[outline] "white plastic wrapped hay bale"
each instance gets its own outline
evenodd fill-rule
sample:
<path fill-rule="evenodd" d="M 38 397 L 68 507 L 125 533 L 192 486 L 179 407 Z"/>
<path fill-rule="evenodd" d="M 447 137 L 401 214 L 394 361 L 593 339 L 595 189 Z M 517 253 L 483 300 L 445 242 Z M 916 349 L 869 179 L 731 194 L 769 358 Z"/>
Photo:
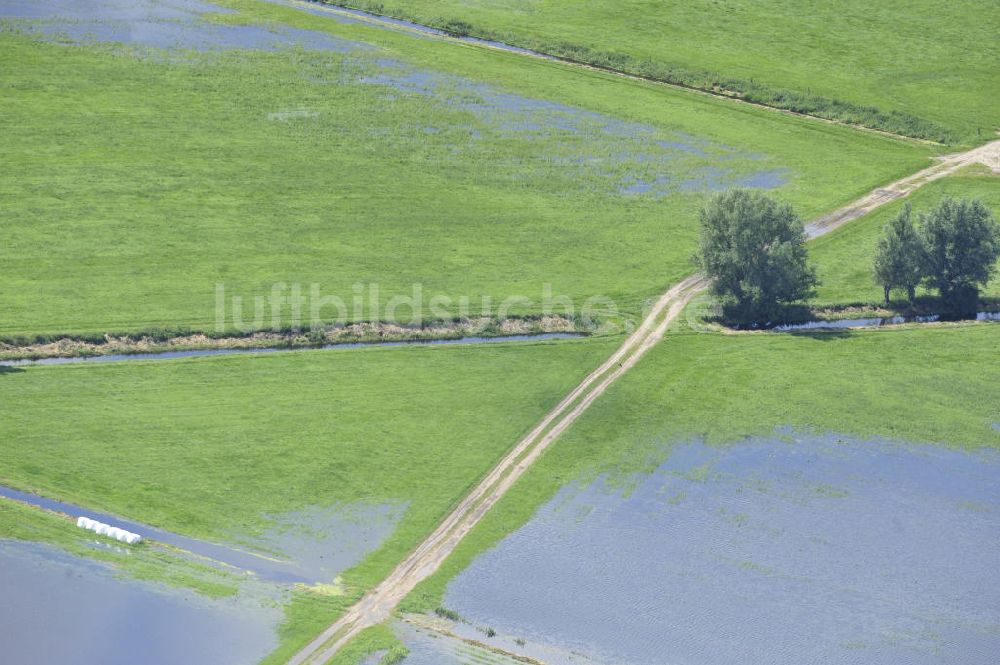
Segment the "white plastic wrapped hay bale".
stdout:
<path fill-rule="evenodd" d="M 77 527 L 84 528 L 90 530 L 98 534 L 132 545 L 141 542 L 142 537 L 126 530 L 106 524 L 82 516 L 77 519 Z"/>

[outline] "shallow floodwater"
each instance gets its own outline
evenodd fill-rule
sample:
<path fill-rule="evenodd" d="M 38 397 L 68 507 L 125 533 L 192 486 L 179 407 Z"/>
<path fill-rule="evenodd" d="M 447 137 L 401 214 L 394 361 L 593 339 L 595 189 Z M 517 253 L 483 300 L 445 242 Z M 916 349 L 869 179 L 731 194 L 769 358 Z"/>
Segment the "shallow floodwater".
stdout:
<path fill-rule="evenodd" d="M 337 575 L 360 562 L 365 556 L 379 547 L 392 534 L 409 505 L 355 503 L 327 508 L 314 507 L 273 517 L 274 526 L 259 538 L 252 540 L 254 546 L 266 548 L 293 562 L 295 567 L 308 582 L 333 581 Z"/>
<path fill-rule="evenodd" d="M 573 650 L 609 664 L 766 662 L 771 663 L 993 663 L 1000 649 L 1000 455 L 830 436 L 801 436 L 794 442 L 758 439 L 716 448 L 697 443 L 676 446 L 654 474 L 633 476 L 622 486 L 601 478 L 585 487 L 566 487 L 527 524 L 480 557 L 449 585 L 444 604 L 477 626 L 492 626 L 499 634 Z"/>
<path fill-rule="evenodd" d="M 0 18 L 8 18 L 14 27 L 51 39 L 67 39 L 76 43 L 113 42 L 163 49 L 177 48 L 201 50 L 251 49 L 274 50 L 290 46 L 340 53 L 344 58 L 331 60 L 330 78 L 311 78 L 315 84 L 379 86 L 383 103 L 391 104 L 402 95 L 421 95 L 442 106 L 449 118 L 438 126 L 398 125 L 365 128 L 373 141 L 385 141 L 387 136 L 447 153 L 437 158 L 452 160 L 456 153 L 468 152 L 469 160 L 489 159 L 499 173 L 519 183 L 529 177 L 536 188 L 552 187 L 564 195 L 567 181 L 581 189 L 630 198 L 658 199 L 670 195 L 718 190 L 738 186 L 772 189 L 789 183 L 791 172 L 765 155 L 748 152 L 677 131 L 672 131 L 544 99 L 526 97 L 466 77 L 415 67 L 363 42 L 281 25 L 227 24 L 206 20 L 205 14 L 234 13 L 202 0 L 0 0 Z M 396 21 L 362 22 L 363 12 L 328 11 L 318 5 L 289 4 L 337 23 L 363 22 L 376 28 L 405 29 L 406 34 L 426 36 L 440 32 Z M 547 149 L 534 148 L 526 160 L 522 150 L 511 149 L 509 154 L 479 145 L 486 133 L 505 141 L 536 144 L 540 139 L 555 139 Z M 270 110 L 268 119 L 285 122 L 321 121 L 319 109 L 304 108 Z M 427 135 L 451 132 L 453 141 L 426 141 Z M 516 52 L 520 49 L 493 44 Z"/>
<path fill-rule="evenodd" d="M 260 660 L 277 645 L 275 627 L 282 617 L 279 609 L 262 606 L 251 600 L 212 600 L 152 584 L 120 579 L 105 565 L 74 557 L 41 544 L 0 540 L 0 661 L 18 665 L 178 665 L 246 665 Z"/>
<path fill-rule="evenodd" d="M 0 496 L 67 515 L 74 519 L 84 516 L 136 533 L 146 538 L 252 573 L 264 581 L 286 584 L 332 582 L 337 574 L 358 563 L 390 535 L 405 511 L 405 505 L 355 504 L 322 509 L 314 508 L 272 518 L 274 526 L 262 536 L 249 542 L 246 549 L 192 538 L 116 516 L 6 487 L 0 485 Z"/>
<path fill-rule="evenodd" d="M 680 192 L 712 191 L 737 186 L 765 189 L 777 188 L 789 182 L 789 171 L 784 168 L 769 168 L 756 162 L 767 161 L 767 156 L 742 151 L 681 132 L 666 132 L 650 125 L 630 121 L 548 100 L 524 97 L 464 77 L 416 68 L 393 59 L 378 59 L 376 70 L 363 75 L 358 79 L 362 84 L 382 86 L 397 92 L 435 98 L 452 108 L 467 112 L 498 134 L 523 139 L 557 136 L 562 138 L 557 152 L 547 157 L 559 171 L 572 170 L 607 181 L 618 195 L 659 198 Z M 472 127 L 471 136 L 476 139 L 478 130 Z M 426 128 L 433 134 L 439 128 Z"/>
<path fill-rule="evenodd" d="M 204 13 L 231 14 L 232 10 L 196 0 L 0 0 L 0 18 L 15 19 L 15 27 L 52 38 L 66 38 L 79 42 L 115 42 L 157 48 L 179 48 L 200 50 L 219 49 L 257 49 L 270 50 L 291 46 L 348 53 L 364 46 L 359 43 L 340 39 L 324 33 L 281 26 L 229 25 L 209 22 L 201 18 Z"/>
<path fill-rule="evenodd" d="M 461 641 L 400 621 L 393 621 L 392 626 L 393 632 L 409 651 L 402 665 L 520 665 L 523 661 L 473 646 Z M 478 638 L 485 638 L 482 634 Z"/>

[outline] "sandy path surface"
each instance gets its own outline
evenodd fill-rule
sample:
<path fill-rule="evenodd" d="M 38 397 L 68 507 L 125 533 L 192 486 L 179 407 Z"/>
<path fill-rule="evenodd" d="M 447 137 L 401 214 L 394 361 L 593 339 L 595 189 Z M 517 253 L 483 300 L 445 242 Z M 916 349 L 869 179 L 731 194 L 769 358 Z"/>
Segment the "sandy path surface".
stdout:
<path fill-rule="evenodd" d="M 378 585 L 314 640 L 288 661 L 289 665 L 322 665 L 362 630 L 387 620 L 398 604 L 420 582 L 433 574 L 463 539 L 557 437 L 574 423 L 584 411 L 622 375 L 637 363 L 647 351 L 662 339 L 667 329 L 695 295 L 707 287 L 707 279 L 694 274 L 671 288 L 658 299 L 649 314 L 613 355 L 589 375 L 554 408 L 508 453 L 423 542 Z M 1000 143 L 999 139 L 967 152 L 939 157 L 938 163 L 871 193 L 857 201 L 809 223 L 806 228 L 810 238 L 821 236 L 889 202 L 906 196 L 925 184 L 946 176 L 966 166 L 980 162 L 1000 174 Z"/>
<path fill-rule="evenodd" d="M 974 164 L 982 164 L 988 167 L 995 173 L 1000 173 L 1000 140 L 996 140 L 966 152 L 937 157 L 938 163 L 872 192 L 858 201 L 819 218 L 808 224 L 806 229 L 810 239 L 822 235 L 891 201 L 905 197 L 925 184 L 952 174 L 964 167 Z"/>

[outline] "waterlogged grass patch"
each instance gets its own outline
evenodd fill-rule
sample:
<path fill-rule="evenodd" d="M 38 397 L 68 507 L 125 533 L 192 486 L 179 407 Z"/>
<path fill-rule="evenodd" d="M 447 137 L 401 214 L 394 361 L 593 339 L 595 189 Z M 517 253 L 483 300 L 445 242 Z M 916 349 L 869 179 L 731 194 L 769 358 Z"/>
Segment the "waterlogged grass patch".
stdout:
<path fill-rule="evenodd" d="M 78 529 L 73 521 L 50 512 L 22 505 L 10 500 L 0 499 L 0 538 L 39 542 L 49 544 L 76 556 L 98 560 L 110 565 L 126 576 L 188 589 L 211 598 L 222 598 L 236 595 L 241 581 L 240 576 L 177 554 L 157 544 L 147 543 L 139 547 L 124 547 Z"/>
<path fill-rule="evenodd" d="M 3 482 L 193 536 L 266 548 L 276 556 L 293 558 L 329 577 L 317 579 L 337 586 L 344 593 L 332 594 L 295 589 L 285 607 L 286 619 L 280 630 L 284 657 L 310 640 L 411 550 L 485 471 L 618 343 L 613 339 L 477 347 L 364 349 L 97 365 L 36 366 L 0 375 L 0 389 L 11 411 L 1 422 Z M 337 506 L 362 506 L 346 516 Z"/>
<path fill-rule="evenodd" d="M 337 597 L 346 595 L 347 590 L 339 576 L 333 583 L 325 584 L 325 583 L 309 585 L 302 584 L 296 585 L 296 589 L 303 592 L 314 594 L 320 596 Z"/>
<path fill-rule="evenodd" d="M 528 3 L 467 2 L 459 0 L 327 0 L 329 4 L 353 7 L 434 25 L 453 34 L 477 36 L 672 83 L 740 97 L 751 101 L 935 141 L 983 142 L 1000 123 L 1000 118 L 987 91 L 997 88 L 996 16 L 974 1 L 953 2 L 944 13 L 937 4 L 873 6 L 857 0 L 830 5 L 814 1 L 792 7 L 783 0 L 719 2 L 663 2 L 648 0 L 620 0 L 616 2 L 569 3 L 547 0 Z"/>

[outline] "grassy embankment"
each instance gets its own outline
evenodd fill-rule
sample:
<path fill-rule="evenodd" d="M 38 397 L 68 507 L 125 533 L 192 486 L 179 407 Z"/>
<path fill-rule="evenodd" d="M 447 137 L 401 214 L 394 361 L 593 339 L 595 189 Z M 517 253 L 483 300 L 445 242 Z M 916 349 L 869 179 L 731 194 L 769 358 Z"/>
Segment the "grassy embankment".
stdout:
<path fill-rule="evenodd" d="M 611 297 L 624 312 L 638 313 L 646 299 L 690 272 L 696 215 L 705 191 L 676 191 L 664 197 L 620 192 L 628 183 L 667 175 L 675 185 L 725 168 L 733 178 L 776 169 L 789 181 L 775 192 L 809 216 L 829 210 L 927 164 L 931 148 L 602 73 L 316 17 L 287 7 L 223 0 L 242 9 L 238 21 L 285 23 L 368 44 L 347 54 L 296 50 L 149 56 L 110 46 L 73 46 L 39 43 L 8 30 L 0 33 L 6 138 L 0 146 L 2 216 L 6 239 L 1 250 L 0 337 L 140 331 L 157 328 L 214 329 L 216 283 L 225 283 L 228 296 L 267 296 L 273 283 L 319 284 L 323 295 L 338 295 L 351 304 L 353 284 L 379 284 L 382 303 L 420 283 L 426 295 L 470 296 L 474 314 L 481 297 L 527 296 L 536 302 L 519 310 L 537 314 L 543 283 L 581 303 L 593 294 Z M 431 95 L 358 80 L 379 73 L 386 58 L 418 71 L 449 76 Z M 527 111 L 500 106 L 487 114 L 468 107 L 479 84 L 544 102 Z M 630 122 L 636 136 L 607 133 L 607 124 Z M 575 108 L 612 117 L 576 116 L 576 129 L 563 126 Z M 657 146 L 657 139 L 694 145 L 693 151 Z M 552 111 L 549 101 L 574 108 Z"/>
<path fill-rule="evenodd" d="M 250 541 L 278 516 L 312 506 L 331 507 L 361 502 L 407 506 L 391 536 L 359 565 L 343 574 L 344 596 L 297 592 L 282 635 L 292 647 L 308 639 L 365 589 L 376 582 L 437 523 L 479 477 L 575 383 L 610 352 L 613 341 L 581 340 L 568 342 L 466 347 L 297 352 L 258 356 L 28 368 L 0 373 L 4 418 L 0 420 L 0 482 L 189 535 L 233 542 Z M 15 537 L 49 539 L 82 555 L 48 516 L 45 530 L 15 525 L 39 511 L 19 510 L 5 532 Z M 149 575 L 171 575 L 169 568 Z"/>
<path fill-rule="evenodd" d="M 414 20 L 460 33 L 495 39 L 556 55 L 689 86 L 738 95 L 749 100 L 923 138 L 973 144 L 988 140 L 1000 125 L 1000 115 L 991 92 L 1000 86 L 997 12 L 973 0 L 868 3 L 861 0 L 834 3 L 775 0 L 692 1 L 624 0 L 613 2 L 570 3 L 559 0 L 335 0 L 331 2 Z"/>

